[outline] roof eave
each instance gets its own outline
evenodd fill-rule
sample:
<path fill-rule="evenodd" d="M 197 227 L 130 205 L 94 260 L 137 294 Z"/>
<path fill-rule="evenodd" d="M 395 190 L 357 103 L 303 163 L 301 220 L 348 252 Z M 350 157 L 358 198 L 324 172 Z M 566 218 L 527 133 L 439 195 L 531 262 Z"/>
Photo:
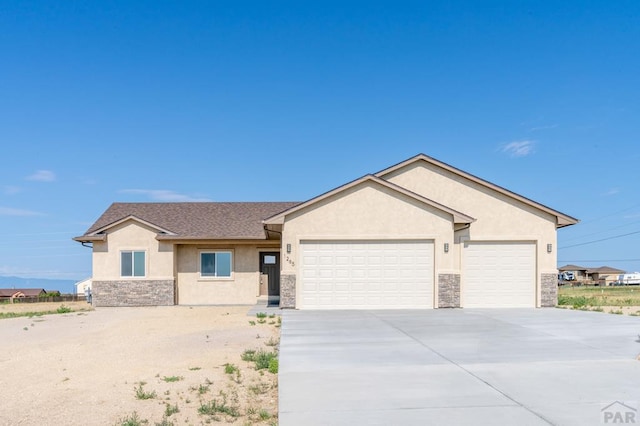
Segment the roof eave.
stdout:
<path fill-rule="evenodd" d="M 560 216 L 556 216 L 556 228 L 558 229 L 574 225 L 580 222 L 578 219 L 569 216 L 563 215 L 558 215 Z"/>
<path fill-rule="evenodd" d="M 105 234 L 100 234 L 96 235 L 88 235 L 80 236 L 72 238 L 74 241 L 81 242 L 87 242 L 106 241 L 107 235 Z"/>
<path fill-rule="evenodd" d="M 267 239 L 263 236 L 227 236 L 223 237 L 215 236 L 178 236 L 174 235 L 158 234 L 155 238 L 159 241 L 235 241 L 233 240 L 242 241 L 260 241 Z"/>

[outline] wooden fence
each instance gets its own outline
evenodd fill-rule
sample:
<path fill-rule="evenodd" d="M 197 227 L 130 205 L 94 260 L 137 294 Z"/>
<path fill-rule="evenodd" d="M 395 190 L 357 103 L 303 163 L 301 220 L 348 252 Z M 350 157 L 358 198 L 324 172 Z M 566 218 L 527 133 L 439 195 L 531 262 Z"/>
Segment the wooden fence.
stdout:
<path fill-rule="evenodd" d="M 15 297 L 17 298 L 3 300 L 2 302 L 7 303 L 15 303 L 13 304 L 22 303 L 30 303 L 53 302 L 61 302 L 82 301 L 86 301 L 86 297 L 83 295 L 59 295 L 61 296 L 47 297 Z"/>

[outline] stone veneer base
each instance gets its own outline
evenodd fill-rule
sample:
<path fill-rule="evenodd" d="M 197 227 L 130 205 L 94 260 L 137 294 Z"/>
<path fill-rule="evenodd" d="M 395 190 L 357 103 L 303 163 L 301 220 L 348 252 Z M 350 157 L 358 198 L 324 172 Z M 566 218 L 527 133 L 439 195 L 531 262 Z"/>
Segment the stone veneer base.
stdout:
<path fill-rule="evenodd" d="M 175 304 L 174 280 L 116 280 L 112 281 L 92 281 L 92 302 L 93 306 L 100 307 L 144 306 L 170 306 Z"/>
<path fill-rule="evenodd" d="M 438 308 L 460 308 L 460 274 L 438 274 Z"/>

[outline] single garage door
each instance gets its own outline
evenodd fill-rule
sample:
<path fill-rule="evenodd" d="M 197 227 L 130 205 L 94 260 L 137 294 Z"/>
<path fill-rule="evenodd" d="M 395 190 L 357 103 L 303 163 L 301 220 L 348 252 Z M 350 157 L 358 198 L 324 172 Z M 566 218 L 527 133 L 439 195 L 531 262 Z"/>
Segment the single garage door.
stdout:
<path fill-rule="evenodd" d="M 536 255 L 535 244 L 520 242 L 467 242 L 464 246 L 464 258 L 462 290 L 462 306 L 470 308 L 485 307 L 535 307 L 536 281 Z"/>
<path fill-rule="evenodd" d="M 370 309 L 393 308 L 433 308 L 433 242 L 421 241 L 307 241 L 301 243 L 301 309 Z"/>

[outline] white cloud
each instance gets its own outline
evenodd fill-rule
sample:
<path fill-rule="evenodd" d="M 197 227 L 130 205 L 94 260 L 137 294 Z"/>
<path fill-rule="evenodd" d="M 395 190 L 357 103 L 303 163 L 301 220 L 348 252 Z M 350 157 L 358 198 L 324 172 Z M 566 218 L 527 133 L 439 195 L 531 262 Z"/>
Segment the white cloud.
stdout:
<path fill-rule="evenodd" d="M 45 214 L 38 212 L 29 210 L 19 209 L 4 207 L 0 207 L 0 215 L 9 216 L 20 216 L 24 217 L 31 216 L 42 216 Z"/>
<path fill-rule="evenodd" d="M 602 195 L 606 196 L 610 196 L 615 195 L 621 192 L 619 188 L 611 188 L 611 189 L 607 191 Z"/>
<path fill-rule="evenodd" d="M 544 130 L 548 130 L 553 129 L 559 127 L 558 123 L 553 125 L 545 125 L 533 127 L 530 128 L 529 131 L 532 132 Z"/>
<path fill-rule="evenodd" d="M 119 191 L 120 193 L 137 194 L 144 195 L 151 199 L 155 201 L 170 202 L 198 202 L 211 201 L 210 199 L 197 197 L 193 197 L 185 194 L 181 194 L 170 190 L 156 190 L 134 189 L 125 189 Z"/>
<path fill-rule="evenodd" d="M 22 191 L 22 190 L 20 187 L 8 185 L 9 186 L 4 186 L 3 190 L 4 194 L 9 195 L 13 195 L 18 193 Z"/>
<path fill-rule="evenodd" d="M 56 178 L 55 174 L 51 171 L 47 170 L 38 170 L 38 171 L 31 175 L 26 177 L 26 180 L 34 181 L 47 182 L 51 182 L 55 180 Z"/>
<path fill-rule="evenodd" d="M 512 157 L 522 157 L 527 156 L 533 153 L 534 149 L 535 141 L 527 140 L 521 141 L 516 141 L 505 144 L 502 148 L 501 151 L 508 154 Z"/>

